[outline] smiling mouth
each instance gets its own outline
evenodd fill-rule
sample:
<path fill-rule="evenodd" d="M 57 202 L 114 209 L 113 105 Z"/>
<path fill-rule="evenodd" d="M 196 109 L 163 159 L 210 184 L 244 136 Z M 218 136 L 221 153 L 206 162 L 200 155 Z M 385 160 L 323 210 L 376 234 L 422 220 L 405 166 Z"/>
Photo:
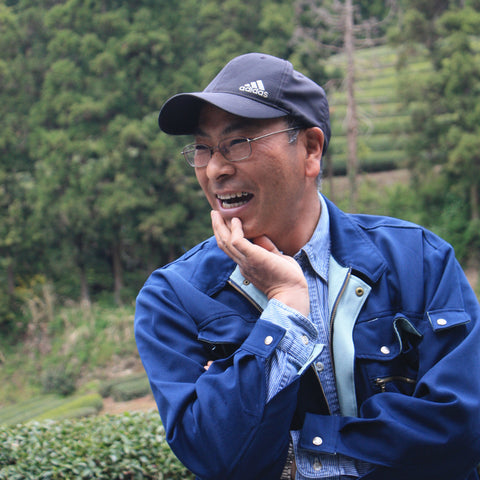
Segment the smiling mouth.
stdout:
<path fill-rule="evenodd" d="M 242 192 L 240 193 L 234 193 L 230 194 L 216 195 L 217 199 L 221 202 L 221 206 L 225 209 L 234 208 L 239 207 L 249 202 L 254 195 L 247 192 Z"/>

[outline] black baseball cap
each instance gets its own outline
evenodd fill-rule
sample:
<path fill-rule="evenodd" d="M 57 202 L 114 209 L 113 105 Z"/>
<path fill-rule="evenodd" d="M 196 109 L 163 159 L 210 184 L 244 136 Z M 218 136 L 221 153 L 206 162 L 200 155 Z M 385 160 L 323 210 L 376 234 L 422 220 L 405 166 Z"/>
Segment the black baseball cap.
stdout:
<path fill-rule="evenodd" d="M 263 119 L 276 118 L 289 115 L 297 119 L 306 127 L 319 127 L 324 133 L 324 152 L 328 145 L 331 133 L 328 102 L 323 88 L 302 74 L 294 70 L 290 62 L 270 55 L 258 53 L 248 53 L 235 58 L 228 63 L 202 92 L 180 93 L 167 100 L 161 109 L 158 120 L 160 129 L 166 133 L 177 135 L 193 134 L 197 126 L 199 113 L 204 101 L 233 114 L 248 118 Z"/>

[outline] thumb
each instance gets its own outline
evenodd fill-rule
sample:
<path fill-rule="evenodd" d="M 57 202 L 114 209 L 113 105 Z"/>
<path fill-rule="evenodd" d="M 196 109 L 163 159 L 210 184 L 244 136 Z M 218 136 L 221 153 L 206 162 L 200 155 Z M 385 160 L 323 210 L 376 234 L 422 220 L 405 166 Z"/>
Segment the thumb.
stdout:
<path fill-rule="evenodd" d="M 261 247 L 270 252 L 274 253 L 281 254 L 281 253 L 276 246 L 267 236 L 263 235 L 253 239 L 252 242 L 256 245 Z"/>

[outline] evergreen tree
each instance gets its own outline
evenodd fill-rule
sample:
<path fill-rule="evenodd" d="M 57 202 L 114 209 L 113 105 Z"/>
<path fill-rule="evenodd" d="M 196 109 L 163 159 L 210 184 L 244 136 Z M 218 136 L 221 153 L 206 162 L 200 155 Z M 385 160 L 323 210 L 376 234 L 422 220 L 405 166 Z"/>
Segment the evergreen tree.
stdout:
<path fill-rule="evenodd" d="M 415 81 L 407 74 L 400 88 L 406 102 L 410 105 L 412 122 L 412 134 L 407 145 L 409 158 L 419 202 L 419 210 L 424 212 L 424 222 L 451 242 L 455 246 L 460 259 L 480 260 L 479 198 L 480 190 L 480 163 L 478 153 L 478 140 L 480 133 L 480 67 L 478 45 L 475 37 L 480 27 L 480 13 L 478 8 L 461 5 L 457 2 L 429 3 L 431 9 L 437 8 L 436 15 L 428 19 L 420 14 L 420 3 L 411 1 L 418 8 L 405 17 L 405 32 L 416 31 L 415 39 L 427 48 L 431 62 L 431 72 L 422 85 Z"/>
<path fill-rule="evenodd" d="M 116 301 L 133 297 L 148 273 L 154 268 L 166 263 L 211 234 L 208 204 L 198 186 L 193 171 L 180 156 L 181 147 L 191 139 L 166 136 L 158 131 L 157 116 L 162 103 L 176 92 L 202 89 L 226 62 L 237 55 L 252 51 L 264 52 L 290 59 L 295 66 L 323 84 L 326 79 L 318 53 L 292 40 L 295 27 L 295 4 L 289 0 L 267 0 L 260 4 L 251 0 L 187 0 L 180 2 L 161 0 L 9 0 L 0 6 L 0 96 L 2 112 L 0 116 L 0 217 L 0 263 L 3 288 L 0 295 L 0 318 L 15 318 L 8 303 L 21 285 L 28 287 L 34 281 L 53 282 L 59 297 L 90 300 L 105 291 L 114 292 Z"/>
<path fill-rule="evenodd" d="M 0 60 L 0 223 L 0 278 L 4 287 L 0 292 L 0 326 L 7 335 L 19 325 L 20 310 L 15 289 L 17 285 L 41 270 L 42 262 L 37 258 L 38 250 L 37 236 L 29 222 L 31 207 L 29 196 L 35 185 L 33 180 L 34 166 L 29 150 L 30 131 L 28 125 L 28 117 L 31 106 L 38 99 L 40 90 L 39 79 L 42 74 L 43 66 L 40 59 L 44 56 L 44 42 L 45 34 L 42 23 L 39 19 L 39 10 L 36 6 L 26 9 L 21 16 L 16 14 L 11 6 L 0 5 L 0 49 L 2 53 Z"/>

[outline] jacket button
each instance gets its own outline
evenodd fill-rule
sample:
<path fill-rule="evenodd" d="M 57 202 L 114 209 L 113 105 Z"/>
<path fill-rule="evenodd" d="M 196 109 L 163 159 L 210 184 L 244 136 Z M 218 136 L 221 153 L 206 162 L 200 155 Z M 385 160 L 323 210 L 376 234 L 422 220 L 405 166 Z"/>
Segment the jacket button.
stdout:
<path fill-rule="evenodd" d="M 318 436 L 317 436 L 313 438 L 312 443 L 317 446 L 320 446 L 323 442 L 322 438 Z"/>
<path fill-rule="evenodd" d="M 273 337 L 271 336 L 267 336 L 264 341 L 265 345 L 270 345 L 273 341 Z"/>
<path fill-rule="evenodd" d="M 440 326 L 445 326 L 447 324 L 447 320 L 443 318 L 441 318 L 437 320 L 437 324 Z"/>
<path fill-rule="evenodd" d="M 357 287 L 355 291 L 356 295 L 359 297 L 363 296 L 364 294 L 364 289 L 361 287 Z"/>
<path fill-rule="evenodd" d="M 387 355 L 390 353 L 390 348 L 386 346 L 382 346 L 380 350 L 382 354 Z"/>
<path fill-rule="evenodd" d="M 318 361 L 315 365 L 318 372 L 322 372 L 324 369 L 324 364 L 322 362 Z"/>

